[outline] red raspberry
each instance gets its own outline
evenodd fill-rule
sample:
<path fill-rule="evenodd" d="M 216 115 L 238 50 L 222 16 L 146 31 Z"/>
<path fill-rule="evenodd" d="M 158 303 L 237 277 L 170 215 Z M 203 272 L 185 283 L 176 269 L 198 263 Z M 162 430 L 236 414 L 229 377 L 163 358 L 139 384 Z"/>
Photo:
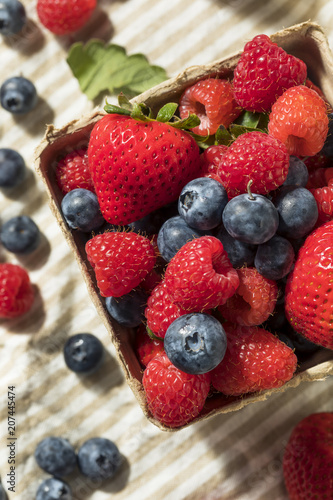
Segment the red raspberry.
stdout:
<path fill-rule="evenodd" d="M 87 149 L 78 149 L 68 154 L 61 160 L 59 162 L 57 166 L 56 175 L 58 184 L 63 193 L 67 193 L 72 190 L 78 188 L 86 189 L 95 192 L 88 165 L 88 160 Z"/>
<path fill-rule="evenodd" d="M 253 131 L 240 135 L 228 148 L 228 149 L 222 157 L 219 165 L 218 172 L 223 184 L 227 191 L 229 196 L 232 197 L 246 192 L 248 181 L 253 180 L 251 188 L 252 192 L 258 194 L 265 194 L 281 185 L 286 178 L 289 167 L 289 155 L 283 143 L 279 140 L 260 131 Z"/>
<path fill-rule="evenodd" d="M 135 341 L 135 350 L 138 356 L 139 361 L 143 366 L 147 366 L 150 360 L 160 353 L 164 351 L 164 345 L 162 340 L 153 339 L 149 336 L 145 325 L 141 324 L 138 328 L 136 332 Z"/>
<path fill-rule="evenodd" d="M 170 295 L 164 282 L 163 282 L 155 287 L 147 301 L 147 307 L 145 311 L 145 316 L 147 320 L 147 326 L 157 337 L 164 338 L 168 327 L 178 317 L 187 313 L 187 311 L 176 305 Z"/>
<path fill-rule="evenodd" d="M 91 16 L 96 6 L 96 0 L 37 0 L 37 13 L 42 24 L 53 33 L 57 35 L 63 35 L 75 32 L 85 25 Z"/>
<path fill-rule="evenodd" d="M 283 458 L 283 474 L 288 495 L 289 500 L 321 500 L 333 498 L 333 412 L 322 412 L 309 415 L 301 420 L 293 429 L 286 446 Z"/>
<path fill-rule="evenodd" d="M 109 296 L 118 297 L 128 293 L 142 281 L 154 267 L 156 259 L 154 248 L 148 238 L 137 234 L 133 232 L 107 232 L 96 236 L 89 240 L 85 247 L 88 259 L 93 267 L 95 272 L 98 287 L 102 296 L 107 297 Z"/>
<path fill-rule="evenodd" d="M 308 181 L 306 187 L 308 189 L 315 189 L 323 187 L 327 184 L 326 180 L 325 175 L 326 168 L 316 168 L 318 169 L 309 172 L 309 176 Z"/>
<path fill-rule="evenodd" d="M 328 117 L 325 103 L 321 97 L 313 90 L 304 85 L 300 85 L 286 90 L 277 100 L 273 106 L 269 118 L 268 128 L 269 134 L 281 140 L 286 146 L 289 154 L 297 156 L 312 156 L 318 153 L 323 147 L 328 131 Z"/>
<path fill-rule="evenodd" d="M 314 189 L 309 189 L 315 198 L 317 204 L 318 210 L 318 218 L 317 225 L 319 222 L 319 225 L 328 221 L 333 220 L 333 185 L 329 186 L 325 186 L 320 188 Z"/>
<path fill-rule="evenodd" d="M 275 281 L 270 280 L 264 277 L 255 268 L 245 267 L 237 270 L 240 282 L 237 292 L 223 305 L 218 308 L 225 319 L 231 322 L 246 326 L 252 326 L 259 325 L 268 319 L 269 316 L 273 313 L 277 299 L 278 293 L 278 287 Z"/>
<path fill-rule="evenodd" d="M 255 37 L 245 45 L 244 50 L 235 69 L 233 82 L 235 98 L 241 107 L 251 111 L 264 112 L 268 112 L 275 101 L 285 90 L 293 86 L 303 84 L 306 78 L 307 72 L 307 68 L 304 62 L 297 58 L 288 54 L 281 48 L 271 41 L 267 35 L 262 34 Z"/>
<path fill-rule="evenodd" d="M 212 178 L 216 180 L 221 183 L 221 180 L 218 174 L 218 167 L 223 155 L 227 151 L 228 147 L 224 145 L 213 145 L 205 149 L 201 156 L 201 177 L 207 177 Z"/>
<path fill-rule="evenodd" d="M 303 158 L 301 158 L 307 167 L 309 172 L 311 172 L 320 168 L 325 168 L 330 166 L 332 162 L 327 156 L 325 156 L 319 152 L 316 155 Z"/>
<path fill-rule="evenodd" d="M 280 387 L 292 378 L 297 366 L 297 357 L 291 349 L 274 335 L 262 328 L 255 326 L 250 327 L 228 324 L 223 324 L 228 340 L 227 350 L 225 356 L 219 365 L 210 372 L 212 385 L 223 394 L 237 396 L 242 394 Z"/>
<path fill-rule="evenodd" d="M 146 396 L 148 408 L 153 417 L 166 426 L 173 428 L 179 427 L 188 423 L 198 416 L 204 405 L 210 389 L 210 377 L 208 373 L 200 375 L 192 375 L 181 371 L 174 366 L 169 360 L 165 353 L 158 355 L 149 362 L 144 372 L 142 381 Z"/>
<path fill-rule="evenodd" d="M 188 242 L 183 246 L 171 260 L 167 267 L 164 280 L 166 287 L 174 301 L 182 308 L 189 312 L 198 311 L 205 311 L 208 309 L 212 309 L 226 302 L 226 300 L 234 294 L 239 284 L 239 278 L 237 272 L 233 267 L 221 242 L 216 238 L 212 236 L 204 236 Z"/>
<path fill-rule="evenodd" d="M 179 105 L 179 112 L 182 119 L 186 118 L 191 114 L 197 115 L 201 121 L 200 125 L 192 129 L 192 132 L 203 136 L 215 134 L 219 126 L 222 125 L 227 128 L 239 115 L 241 111 L 234 98 L 233 89 L 231 83 L 227 80 L 212 78 L 202 80 L 187 88 L 180 98 Z"/>
<path fill-rule="evenodd" d="M 331 113 L 332 112 L 332 108 L 329 102 L 324 94 L 320 88 L 314 84 L 311 80 L 307 79 L 305 83 L 305 85 L 311 89 L 316 91 L 318 94 L 325 102 L 327 110 L 327 113 Z"/>
<path fill-rule="evenodd" d="M 34 291 L 32 287 L 28 273 L 20 266 L 8 263 L 2 263 L 0 266 L 0 318 L 12 318 L 20 316 L 29 311 L 34 301 Z"/>

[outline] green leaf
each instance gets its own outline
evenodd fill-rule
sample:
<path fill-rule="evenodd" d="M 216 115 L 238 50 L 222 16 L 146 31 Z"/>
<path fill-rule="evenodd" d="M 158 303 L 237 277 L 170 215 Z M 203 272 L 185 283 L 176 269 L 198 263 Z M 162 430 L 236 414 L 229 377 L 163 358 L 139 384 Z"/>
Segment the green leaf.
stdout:
<path fill-rule="evenodd" d="M 115 44 L 104 44 L 103 40 L 93 39 L 84 44 L 81 42 L 74 43 L 71 47 L 68 54 L 67 61 L 74 75 L 78 80 L 81 90 L 92 100 L 96 98 L 102 93 L 109 93 L 113 95 L 117 95 L 121 92 L 129 97 L 135 96 L 157 84 L 167 79 L 167 75 L 164 69 L 158 66 L 150 65 L 146 57 L 142 54 L 135 54 L 128 56 L 124 48 Z"/>
<path fill-rule="evenodd" d="M 178 103 L 168 103 L 162 107 L 158 112 L 157 117 L 156 115 L 156 120 L 165 123 L 170 121 L 173 117 L 178 107 Z"/>
<path fill-rule="evenodd" d="M 171 123 L 174 128 L 177 128 L 185 130 L 189 130 L 196 127 L 196 126 L 200 125 L 200 119 L 197 115 L 193 114 L 191 114 L 186 118 L 177 120 Z"/>
<path fill-rule="evenodd" d="M 215 138 L 216 144 L 220 145 L 224 145 L 228 146 L 233 140 L 233 138 L 230 132 L 222 125 L 220 125 L 217 130 L 215 134 Z"/>

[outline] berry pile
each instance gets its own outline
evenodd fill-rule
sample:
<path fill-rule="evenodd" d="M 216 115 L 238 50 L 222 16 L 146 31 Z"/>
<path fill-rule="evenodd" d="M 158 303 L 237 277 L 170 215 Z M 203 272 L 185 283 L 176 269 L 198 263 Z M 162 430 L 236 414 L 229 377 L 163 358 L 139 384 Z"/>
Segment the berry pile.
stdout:
<path fill-rule="evenodd" d="M 265 35 L 259 35 L 246 45 L 232 78 L 206 78 L 186 88 L 178 103 L 165 104 L 155 119 L 145 104 L 132 104 L 121 97 L 122 107 L 106 104 L 107 113 L 93 127 L 86 150 L 74 150 L 58 163 L 57 180 L 63 195 L 62 206 L 63 216 L 71 230 L 85 232 L 85 249 L 92 276 L 109 315 L 119 323 L 133 329 L 135 352 L 143 368 L 142 382 L 149 413 L 163 425 L 172 428 L 184 426 L 200 415 L 208 399 L 218 392 L 227 398 L 281 387 L 293 377 L 301 360 L 321 347 L 333 348 L 332 324 L 333 312 L 333 210 L 331 109 L 321 91 L 308 79 L 306 63 L 288 54 Z"/>

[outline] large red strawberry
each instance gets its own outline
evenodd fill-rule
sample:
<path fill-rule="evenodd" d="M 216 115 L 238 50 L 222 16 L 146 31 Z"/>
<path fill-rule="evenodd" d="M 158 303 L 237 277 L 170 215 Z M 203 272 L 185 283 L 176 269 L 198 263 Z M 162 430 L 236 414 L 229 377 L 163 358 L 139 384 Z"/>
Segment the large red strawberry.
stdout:
<path fill-rule="evenodd" d="M 283 461 L 283 471 L 285 483 L 290 500 L 316 500 L 333 498 L 333 413 L 329 412 L 321 412 L 312 414 L 303 419 L 297 424 L 293 430 L 286 446 Z"/>
<path fill-rule="evenodd" d="M 199 175 L 200 169 L 200 154 L 198 145 L 192 137 L 185 131 L 174 127 L 169 123 L 154 120 L 150 121 L 143 121 L 127 116 L 116 114 L 110 114 L 103 117 L 94 127 L 91 134 L 88 151 L 89 167 L 103 216 L 109 222 L 115 224 L 127 224 L 140 219 L 154 210 L 177 199 L 183 186 L 188 182 Z"/>
<path fill-rule="evenodd" d="M 311 341 L 326 348 L 333 349 L 333 221 L 329 221 L 311 233 L 300 250 L 293 270 L 288 279 L 285 296 L 285 307 L 287 318 L 295 330 Z"/>

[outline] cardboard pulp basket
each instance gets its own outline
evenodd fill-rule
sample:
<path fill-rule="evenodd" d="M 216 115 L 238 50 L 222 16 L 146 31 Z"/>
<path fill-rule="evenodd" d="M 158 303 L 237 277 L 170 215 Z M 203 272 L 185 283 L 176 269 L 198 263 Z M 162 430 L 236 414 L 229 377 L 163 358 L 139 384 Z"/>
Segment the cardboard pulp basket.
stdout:
<path fill-rule="evenodd" d="M 71 232 L 62 217 L 60 206 L 63 195 L 58 188 L 55 177 L 56 166 L 59 159 L 73 149 L 87 145 L 90 133 L 95 123 L 105 114 L 103 110 L 95 110 L 90 114 L 73 121 L 60 129 L 55 129 L 52 125 L 48 127 L 44 138 L 36 152 L 36 168 L 43 180 L 49 197 L 49 205 L 75 257 L 86 284 L 90 297 L 111 337 L 116 349 L 120 365 L 122 366 L 127 381 L 147 418 L 162 430 L 180 430 L 167 428 L 151 416 L 147 409 L 143 388 L 141 383 L 143 370 L 136 356 L 133 345 L 133 331 L 121 326 L 111 319 L 106 310 L 104 300 L 99 294 L 92 268 L 87 259 L 84 249 L 88 236 L 77 231 Z M 333 105 L 333 58 L 325 35 L 321 27 L 314 23 L 306 22 L 280 31 L 271 36 L 272 40 L 288 52 L 304 60 L 308 68 L 308 78 L 322 89 L 329 102 Z M 207 401 L 201 413 L 192 423 L 205 419 L 217 414 L 238 410 L 248 404 L 266 399 L 271 393 L 295 387 L 302 381 L 312 381 L 324 379 L 333 373 L 333 351 L 321 349 L 304 362 L 300 363 L 294 377 L 280 389 L 245 395 L 241 397 L 227 397 L 221 394 L 213 394 Z M 176 102 L 185 88 L 200 79 L 212 76 L 231 77 L 241 53 L 237 53 L 220 60 L 201 66 L 190 67 L 177 76 L 172 78 L 136 97 L 133 101 L 144 102 L 156 112 L 165 102 Z"/>

